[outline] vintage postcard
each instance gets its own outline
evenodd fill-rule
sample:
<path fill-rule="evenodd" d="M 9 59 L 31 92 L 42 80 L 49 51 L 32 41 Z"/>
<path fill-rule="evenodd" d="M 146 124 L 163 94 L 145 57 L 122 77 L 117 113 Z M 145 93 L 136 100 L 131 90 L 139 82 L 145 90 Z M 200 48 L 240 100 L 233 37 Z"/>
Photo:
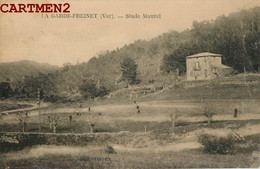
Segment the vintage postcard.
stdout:
<path fill-rule="evenodd" d="M 34 168 L 121 168 L 256 168 L 260 167 L 260 0 L 254 0 L 46 0 L 0 0 L 0 168 L 7 169 Z"/>

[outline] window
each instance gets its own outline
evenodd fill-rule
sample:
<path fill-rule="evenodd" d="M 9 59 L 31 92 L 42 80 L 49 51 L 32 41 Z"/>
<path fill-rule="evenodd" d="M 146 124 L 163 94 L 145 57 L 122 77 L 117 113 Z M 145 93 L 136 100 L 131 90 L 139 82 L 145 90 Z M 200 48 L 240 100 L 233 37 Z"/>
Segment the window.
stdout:
<path fill-rule="evenodd" d="M 200 70 L 200 63 L 199 62 L 195 62 L 195 65 L 194 70 Z"/>
<path fill-rule="evenodd" d="M 208 74 L 206 68 L 204 71 L 204 77 L 207 78 Z"/>

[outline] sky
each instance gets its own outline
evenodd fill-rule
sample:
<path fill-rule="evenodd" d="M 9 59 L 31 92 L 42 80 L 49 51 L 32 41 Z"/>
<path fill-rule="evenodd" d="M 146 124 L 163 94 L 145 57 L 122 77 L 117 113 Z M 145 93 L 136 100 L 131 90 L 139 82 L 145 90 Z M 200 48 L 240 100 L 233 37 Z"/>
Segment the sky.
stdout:
<path fill-rule="evenodd" d="M 221 15 L 227 15 L 233 12 L 237 12 L 243 9 L 248 9 L 260 5 L 260 0 L 39 0 L 35 1 L 27 0 L 1 0 L 0 4 L 7 3 L 51 3 L 70 3 L 70 14 L 97 14 L 98 18 L 102 14 L 113 14 L 116 19 L 92 19 L 86 18 L 82 19 L 70 18 L 51 18 L 51 13 L 48 18 L 42 18 L 41 14 L 33 13 L 15 13 L 0 13 L 0 62 L 10 62 L 22 60 L 33 60 L 42 63 L 47 63 L 60 66 L 67 62 L 74 64 L 88 61 L 92 57 L 97 55 L 107 50 L 112 50 L 134 42 L 135 40 L 142 39 L 148 40 L 157 36 L 170 30 L 182 31 L 186 29 L 191 29 L 193 21 L 211 20 Z M 127 14 L 139 14 L 142 18 L 142 14 L 160 14 L 162 19 L 135 19 L 117 18 L 117 16 L 124 16 Z"/>

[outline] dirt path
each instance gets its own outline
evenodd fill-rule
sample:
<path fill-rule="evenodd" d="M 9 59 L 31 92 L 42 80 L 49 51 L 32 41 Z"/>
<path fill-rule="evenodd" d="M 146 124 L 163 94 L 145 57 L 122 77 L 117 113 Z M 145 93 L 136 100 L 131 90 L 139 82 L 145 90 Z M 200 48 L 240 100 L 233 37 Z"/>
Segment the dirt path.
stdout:
<path fill-rule="evenodd" d="M 38 105 L 37 104 L 29 103 L 30 105 L 32 105 L 32 107 L 19 109 L 11 110 L 3 111 L 0 113 L 7 114 L 12 114 L 18 112 L 31 111 L 37 109 L 38 109 Z M 46 107 L 49 105 L 46 103 L 41 103 L 41 109 Z M 20 103 L 18 104 L 22 104 L 24 103 Z M 25 103 L 27 104 L 29 104 L 27 103 Z"/>

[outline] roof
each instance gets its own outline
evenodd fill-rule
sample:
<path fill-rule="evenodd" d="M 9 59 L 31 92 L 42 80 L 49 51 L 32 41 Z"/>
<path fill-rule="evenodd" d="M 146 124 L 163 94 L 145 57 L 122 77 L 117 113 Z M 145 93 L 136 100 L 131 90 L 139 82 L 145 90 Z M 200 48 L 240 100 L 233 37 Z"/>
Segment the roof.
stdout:
<path fill-rule="evenodd" d="M 193 58 L 204 57 L 211 56 L 216 57 L 220 57 L 223 55 L 217 54 L 216 54 L 208 52 L 203 52 L 205 53 L 200 53 L 193 55 L 188 56 L 185 58 Z"/>
<path fill-rule="evenodd" d="M 220 65 L 213 65 L 213 67 L 217 67 L 225 69 L 226 68 L 232 68 L 230 67 L 222 64 Z"/>

